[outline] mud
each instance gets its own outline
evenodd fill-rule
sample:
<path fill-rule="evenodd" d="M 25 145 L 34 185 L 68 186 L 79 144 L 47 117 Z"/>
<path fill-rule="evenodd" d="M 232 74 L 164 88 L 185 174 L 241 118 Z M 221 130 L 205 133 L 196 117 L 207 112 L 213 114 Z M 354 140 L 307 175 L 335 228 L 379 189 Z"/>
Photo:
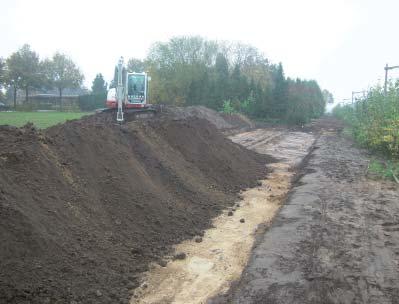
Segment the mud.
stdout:
<path fill-rule="evenodd" d="M 270 229 L 258 239 L 249 262 L 241 278 L 227 295 L 220 296 L 210 303 L 399 303 L 399 274 L 398 270 L 399 256 L 399 187 L 391 182 L 370 180 L 366 175 L 368 162 L 367 153 L 359 149 L 349 140 L 339 135 L 343 125 L 331 118 L 325 118 L 312 124 L 307 131 L 317 132 L 321 131 L 311 158 L 302 169 L 302 178 L 298 181 L 290 194 L 287 202 L 276 217 Z"/>
<path fill-rule="evenodd" d="M 272 172 L 254 188 L 248 189 L 241 193 L 242 201 L 237 202 L 234 207 L 227 210 L 221 215 L 214 219 L 212 228 L 205 231 L 202 242 L 198 243 L 195 238 L 184 242 L 176 246 L 176 251 L 184 253 L 187 257 L 183 260 L 170 261 L 166 265 L 160 266 L 155 265 L 142 279 L 141 287 L 134 290 L 131 304 L 181 303 L 204 303 L 210 298 L 219 293 L 226 292 L 232 282 L 239 278 L 247 262 L 257 234 L 268 227 L 285 199 L 296 171 L 293 169 L 305 158 L 314 141 L 314 136 L 305 133 L 293 132 L 284 133 L 261 129 L 253 131 L 240 133 L 230 137 L 233 141 L 256 150 L 260 153 L 274 156 L 280 160 L 267 166 Z"/>
<path fill-rule="evenodd" d="M 140 273 L 146 271 L 151 263 L 164 264 L 164 256 L 173 255 L 173 245 L 194 237 L 203 235 L 203 231 L 212 225 L 212 219 L 234 203 L 240 190 L 257 185 L 256 181 L 266 175 L 265 163 L 270 159 L 247 150 L 227 139 L 208 121 L 196 118 L 184 119 L 163 115 L 150 120 L 132 121 L 122 126 L 113 123 L 113 116 L 101 114 L 53 127 L 45 131 L 37 131 L 30 125 L 23 128 L 0 126 L 0 303 L 128 303 L 130 296 L 129 291 L 138 286 Z"/>

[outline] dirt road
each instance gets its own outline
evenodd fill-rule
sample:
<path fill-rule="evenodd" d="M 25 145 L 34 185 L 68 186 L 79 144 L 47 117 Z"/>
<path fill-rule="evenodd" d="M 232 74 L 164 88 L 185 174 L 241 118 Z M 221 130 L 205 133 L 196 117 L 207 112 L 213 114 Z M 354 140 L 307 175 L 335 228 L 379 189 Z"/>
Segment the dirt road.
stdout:
<path fill-rule="evenodd" d="M 269 230 L 259 238 L 246 268 L 241 278 L 230 291 L 229 296 L 221 296 L 210 303 L 217 303 L 399 303 L 399 190 L 397 185 L 388 182 L 374 181 L 366 178 L 368 160 L 364 152 L 355 147 L 352 142 L 338 135 L 338 129 L 332 119 L 320 121 L 318 127 L 323 129 L 323 122 L 326 126 L 316 142 L 316 147 L 307 164 L 302 170 L 303 177 L 297 182 L 290 194 L 288 200 L 274 220 Z"/>

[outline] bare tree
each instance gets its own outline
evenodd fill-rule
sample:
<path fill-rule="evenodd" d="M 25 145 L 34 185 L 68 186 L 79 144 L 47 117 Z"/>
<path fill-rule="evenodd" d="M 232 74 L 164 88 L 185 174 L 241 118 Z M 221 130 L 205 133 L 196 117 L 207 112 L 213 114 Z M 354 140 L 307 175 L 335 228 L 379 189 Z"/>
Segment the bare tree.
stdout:
<path fill-rule="evenodd" d="M 44 69 L 50 86 L 57 88 L 59 93 L 60 105 L 61 112 L 63 108 L 62 103 L 63 90 L 67 88 L 76 88 L 82 85 L 84 77 L 80 70 L 74 62 L 67 55 L 56 52 L 51 59 L 45 60 L 44 64 Z"/>
<path fill-rule="evenodd" d="M 16 52 L 12 54 L 8 57 L 6 61 L 7 69 L 7 73 L 5 73 L 6 82 L 13 87 L 14 91 L 14 106 L 16 106 L 16 97 L 18 89 L 25 89 L 25 102 L 28 102 L 30 89 L 39 87 L 42 85 L 44 78 L 41 72 L 41 66 L 38 54 L 30 49 L 30 45 L 26 44 Z"/>

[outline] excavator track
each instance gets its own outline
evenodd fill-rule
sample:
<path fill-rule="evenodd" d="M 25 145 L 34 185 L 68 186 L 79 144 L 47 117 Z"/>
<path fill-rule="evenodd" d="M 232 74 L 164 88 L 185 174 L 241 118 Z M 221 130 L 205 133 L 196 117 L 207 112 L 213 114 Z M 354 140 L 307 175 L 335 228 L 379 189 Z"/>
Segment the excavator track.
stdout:
<path fill-rule="evenodd" d="M 128 109 L 124 109 L 124 120 L 127 121 L 132 121 L 138 119 L 145 119 L 153 117 L 158 113 L 162 112 L 163 110 L 163 106 L 161 105 L 152 105 L 152 106 L 145 108 L 136 109 L 134 108 Z M 108 109 L 103 109 L 99 112 L 114 113 L 116 118 L 117 109 L 115 108 L 106 108 Z"/>
<path fill-rule="evenodd" d="M 125 115 L 125 120 L 128 121 L 134 120 L 137 119 L 143 119 L 150 118 L 156 115 L 157 112 L 156 109 L 150 108 L 146 108 L 148 109 L 128 109 L 124 111 Z"/>

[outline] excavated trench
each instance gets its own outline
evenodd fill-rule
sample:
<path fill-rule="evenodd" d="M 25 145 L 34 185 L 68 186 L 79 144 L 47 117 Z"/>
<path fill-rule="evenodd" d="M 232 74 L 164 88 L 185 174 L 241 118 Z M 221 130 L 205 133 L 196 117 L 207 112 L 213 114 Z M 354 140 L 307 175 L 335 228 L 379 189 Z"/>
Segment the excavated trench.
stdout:
<path fill-rule="evenodd" d="M 175 250 L 186 255 L 185 260 L 171 260 L 166 266 L 152 265 L 151 269 L 143 276 L 140 287 L 132 291 L 131 304 L 168 303 L 203 303 L 218 294 L 222 294 L 228 290 L 232 282 L 238 280 L 248 261 L 257 233 L 268 227 L 282 204 L 291 186 L 295 170 L 310 151 L 315 139 L 313 135 L 306 133 L 259 129 L 253 131 L 240 133 L 230 137 L 233 141 L 263 154 L 271 155 L 279 159 L 274 163 L 267 166 L 271 172 L 266 179 L 259 181 L 257 187 L 247 189 L 241 192 L 242 201 L 237 201 L 236 205 L 227 209 L 224 213 L 213 220 L 213 227 L 205 231 L 200 243 L 197 237 L 175 246 Z"/>
<path fill-rule="evenodd" d="M 318 137 L 314 149 L 300 170 L 299 179 L 295 182 L 286 202 L 277 215 L 268 230 L 257 238 L 256 245 L 241 277 L 228 292 L 212 299 L 209 303 L 247 303 L 251 304 L 264 303 L 294 304 L 311 303 L 337 304 L 342 303 L 399 303 L 399 277 L 398 273 L 399 255 L 399 186 L 394 182 L 377 178 L 368 169 L 370 155 L 340 133 L 343 128 L 342 122 L 330 117 L 324 117 L 305 127 L 310 131 L 317 131 Z"/>

